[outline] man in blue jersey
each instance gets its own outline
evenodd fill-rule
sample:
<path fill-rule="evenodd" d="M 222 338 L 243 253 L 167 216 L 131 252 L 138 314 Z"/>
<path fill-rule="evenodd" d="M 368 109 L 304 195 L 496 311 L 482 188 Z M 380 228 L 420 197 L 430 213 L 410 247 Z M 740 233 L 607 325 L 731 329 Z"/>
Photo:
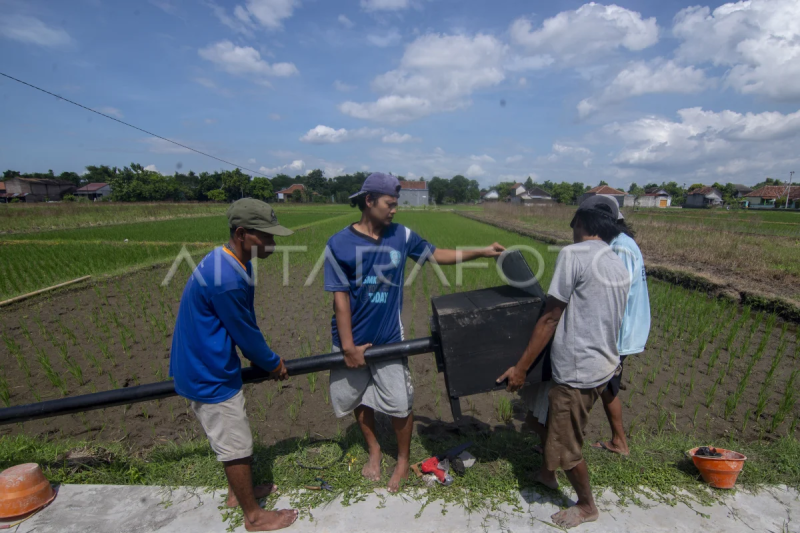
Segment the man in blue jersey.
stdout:
<path fill-rule="evenodd" d="M 398 442 L 397 464 L 388 485 L 389 492 L 397 492 L 402 481 L 408 478 L 410 446 L 413 427 L 413 388 L 406 358 L 366 365 L 364 351 L 371 346 L 399 342 L 404 339 L 401 319 L 405 264 L 408 257 L 421 264 L 428 260 L 443 264 L 500 256 L 504 248 L 496 243 L 483 249 L 464 251 L 437 249 L 408 228 L 393 222 L 401 186 L 396 176 L 373 172 L 365 181 L 360 192 L 351 197 L 351 205 L 358 206 L 362 213 L 361 219 L 330 238 L 326 247 L 325 276 L 325 290 L 334 293 L 334 315 L 332 319 L 332 337 L 334 349 L 343 351 L 347 368 L 330 371 L 330 397 L 336 416 L 341 417 L 354 413 L 367 444 L 370 458 L 361 473 L 370 480 L 379 481 L 381 476 L 381 450 L 376 437 L 375 410 L 391 417 Z"/>
<path fill-rule="evenodd" d="M 614 376 L 601 396 L 603 406 L 612 430 L 612 437 L 610 441 L 594 443 L 593 447 L 628 456 L 629 450 L 622 419 L 622 403 L 618 396 L 621 384 L 623 362 L 627 356 L 643 352 L 649 335 L 651 320 L 648 290 L 645 269 L 642 253 L 634 239 L 635 235 L 633 231 L 626 223 L 622 211 L 618 216 L 617 224 L 621 232 L 610 244 L 612 249 L 622 260 L 630 276 L 630 288 L 617 344 L 620 357 L 620 368 L 618 373 Z"/>
<path fill-rule="evenodd" d="M 253 451 L 253 439 L 245 411 L 245 401 L 242 389 L 241 364 L 235 347 L 254 365 L 268 371 L 273 379 L 286 380 L 288 374 L 281 358 L 269 348 L 256 322 L 254 306 L 254 279 L 250 260 L 254 257 L 265 260 L 275 249 L 275 236 L 288 236 L 293 232 L 280 225 L 272 208 L 264 202 L 249 198 L 235 201 L 227 211 L 230 229 L 230 241 L 204 257 L 191 275 L 183 292 L 175 327 L 170 360 L 170 374 L 174 379 L 176 393 L 191 401 L 191 407 L 202 426 L 218 459 L 223 465 L 229 485 L 227 507 L 241 506 L 244 513 L 244 524 L 247 531 L 269 531 L 288 527 L 297 519 L 298 510 L 264 511 L 256 501 L 278 490 L 274 485 L 253 486 L 251 466 Z"/>

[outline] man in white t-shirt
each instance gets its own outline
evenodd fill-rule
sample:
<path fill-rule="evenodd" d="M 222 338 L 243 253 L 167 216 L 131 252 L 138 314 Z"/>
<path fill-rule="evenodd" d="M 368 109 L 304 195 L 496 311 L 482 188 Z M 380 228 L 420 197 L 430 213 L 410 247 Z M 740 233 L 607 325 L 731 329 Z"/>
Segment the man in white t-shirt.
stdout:
<path fill-rule="evenodd" d="M 559 253 L 544 312 L 536 325 L 529 344 L 518 363 L 498 378 L 498 382 L 508 379 L 508 391 L 519 390 L 525 382 L 527 373 L 552 337 L 551 357 L 553 385 L 548 395 L 549 403 L 543 465 L 536 479 L 550 488 L 558 488 L 555 472 L 559 467 L 564 470 L 578 497 L 576 505 L 552 515 L 555 525 L 569 528 L 597 519 L 599 514 L 592 495 L 587 465 L 582 456 L 583 436 L 590 410 L 617 371 L 620 363 L 617 342 L 630 284 L 629 275 L 622 261 L 608 245 L 620 232 L 616 222 L 620 208 L 615 200 L 597 195 L 586 199 L 579 207 L 571 223 L 574 244 L 566 247 Z"/>

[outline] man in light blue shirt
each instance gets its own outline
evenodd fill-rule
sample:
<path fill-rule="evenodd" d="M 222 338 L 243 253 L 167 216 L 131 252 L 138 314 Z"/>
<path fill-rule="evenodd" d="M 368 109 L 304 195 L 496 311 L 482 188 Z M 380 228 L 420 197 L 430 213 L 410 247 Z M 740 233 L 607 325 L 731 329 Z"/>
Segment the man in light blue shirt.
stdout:
<path fill-rule="evenodd" d="M 627 456 L 629 451 L 622 419 L 622 404 L 618 397 L 621 381 L 623 362 L 627 356 L 643 352 L 648 338 L 651 322 L 649 299 L 643 256 L 634 239 L 634 232 L 625 222 L 622 212 L 620 210 L 617 222 L 621 232 L 610 244 L 611 248 L 624 263 L 631 280 L 626 306 L 617 342 L 618 351 L 620 356 L 620 367 L 601 396 L 603 405 L 612 430 L 612 437 L 610 441 L 594 443 L 593 447 L 600 448 Z"/>

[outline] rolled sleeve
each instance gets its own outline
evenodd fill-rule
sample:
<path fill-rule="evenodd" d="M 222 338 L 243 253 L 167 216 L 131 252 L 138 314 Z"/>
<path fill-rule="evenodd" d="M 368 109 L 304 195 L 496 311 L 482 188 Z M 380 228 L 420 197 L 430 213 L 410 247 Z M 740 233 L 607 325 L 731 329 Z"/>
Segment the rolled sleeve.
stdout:
<path fill-rule="evenodd" d="M 245 290 L 241 289 L 234 289 L 219 293 L 212 298 L 212 303 L 222 324 L 245 357 L 261 368 L 270 372 L 276 369 L 280 363 L 280 357 L 271 350 L 266 341 L 255 320 L 255 315 L 251 311 Z"/>

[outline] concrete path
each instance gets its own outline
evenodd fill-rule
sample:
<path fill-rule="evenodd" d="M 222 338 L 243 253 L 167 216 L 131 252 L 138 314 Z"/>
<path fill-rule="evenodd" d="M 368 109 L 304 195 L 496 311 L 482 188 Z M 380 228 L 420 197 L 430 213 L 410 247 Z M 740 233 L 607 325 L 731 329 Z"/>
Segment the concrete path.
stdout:
<path fill-rule="evenodd" d="M 65 485 L 61 487 L 57 498 L 50 506 L 10 531 L 45 533 L 105 533 L 109 532 L 220 533 L 226 531 L 219 508 L 223 500 L 222 494 L 184 488 L 170 490 L 148 486 Z M 493 532 L 554 531 L 559 529 L 549 524 L 549 516 L 559 509 L 552 501 L 533 493 L 520 495 L 521 513 L 505 508 L 491 513 L 469 514 L 450 505 L 444 515 L 440 503 L 429 505 L 417 519 L 422 504 L 413 500 L 376 493 L 363 502 L 346 507 L 335 503 L 314 509 L 286 531 L 292 532 L 397 533 Z M 672 506 L 650 502 L 648 508 L 631 505 L 620 507 L 614 494 L 607 493 L 598 501 L 602 514 L 597 522 L 584 525 L 574 530 L 587 533 L 602 532 L 701 532 L 705 533 L 800 532 L 800 496 L 796 490 L 773 488 L 757 494 L 735 493 L 722 505 L 692 509 L 682 504 Z M 281 497 L 278 507 L 288 506 L 288 502 Z"/>

